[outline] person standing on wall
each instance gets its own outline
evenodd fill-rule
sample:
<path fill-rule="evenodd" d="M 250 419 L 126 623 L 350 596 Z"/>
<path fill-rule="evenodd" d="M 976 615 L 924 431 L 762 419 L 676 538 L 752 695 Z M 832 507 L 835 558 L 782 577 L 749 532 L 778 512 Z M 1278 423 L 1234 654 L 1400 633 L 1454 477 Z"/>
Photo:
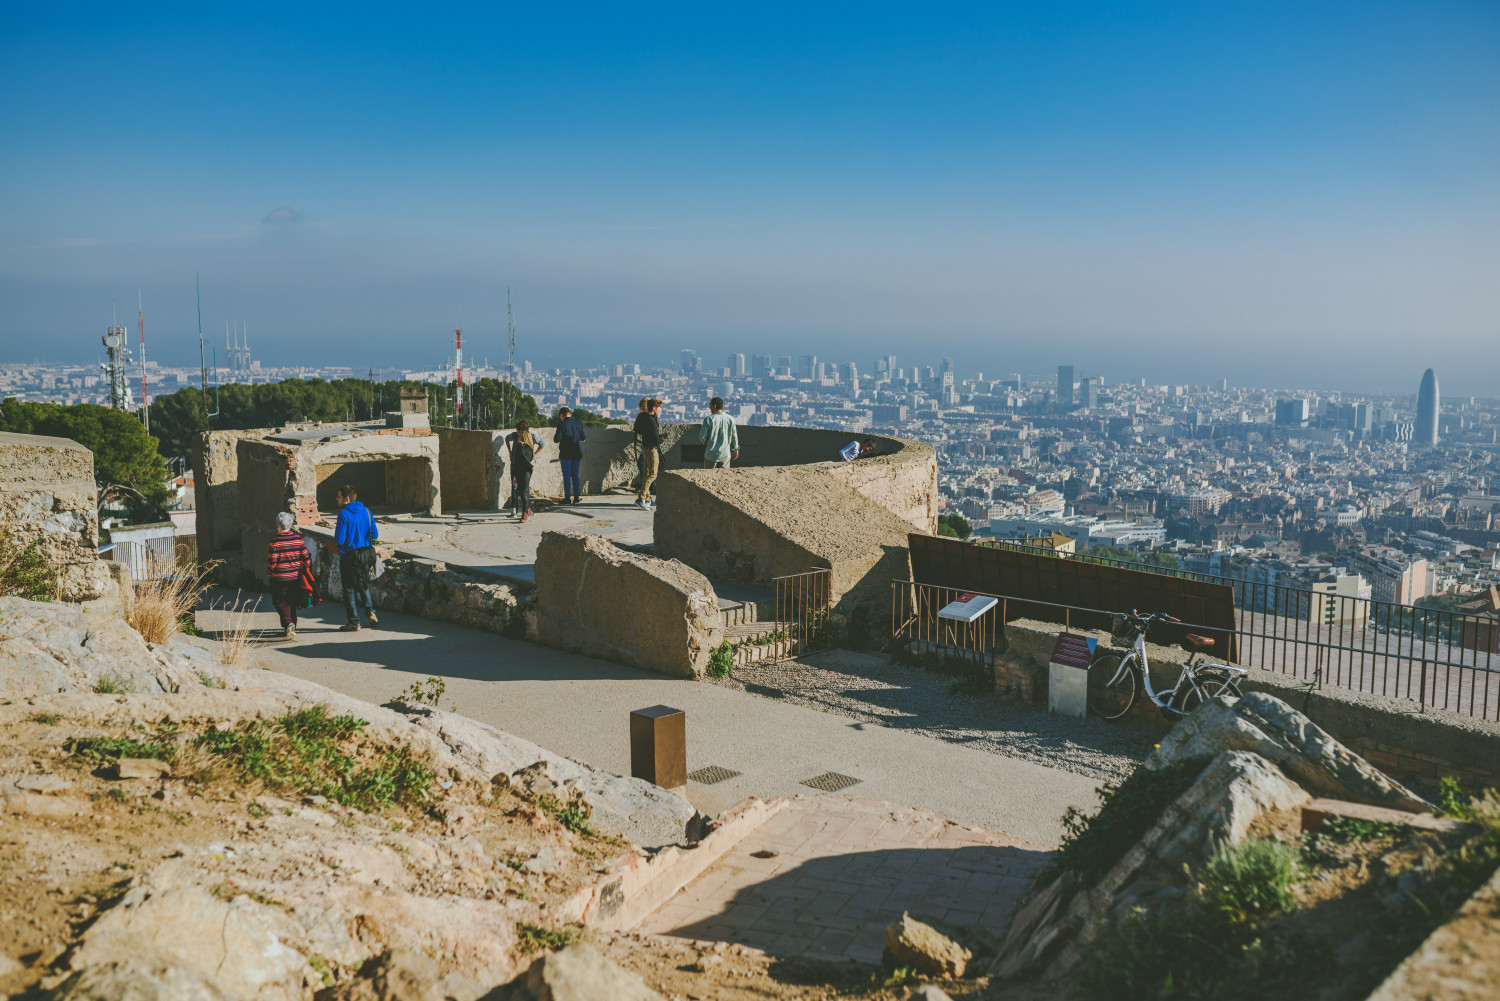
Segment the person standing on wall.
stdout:
<path fill-rule="evenodd" d="M 340 508 L 337 519 L 334 540 L 339 552 L 339 564 L 344 604 L 348 619 L 341 631 L 360 631 L 359 610 L 362 603 L 368 625 L 377 626 L 378 619 L 374 612 L 369 587 L 370 575 L 375 566 L 376 556 L 373 544 L 378 538 L 378 530 L 371 513 L 357 498 L 353 485 L 346 484 L 338 488 L 337 497 Z"/>
<path fill-rule="evenodd" d="M 566 503 L 577 504 L 581 502 L 580 466 L 583 455 L 582 444 L 586 439 L 582 424 L 572 416 L 569 408 L 561 407 L 557 413 L 558 420 L 553 441 L 559 445 L 559 455 Z"/>
<path fill-rule="evenodd" d="M 519 420 L 516 425 L 516 430 L 505 438 L 509 453 L 512 476 L 515 487 L 515 510 L 520 513 L 520 520 L 525 523 L 531 516 L 530 484 L 536 456 L 543 448 L 533 437 L 528 420 Z"/>
<path fill-rule="evenodd" d="M 660 399 L 653 398 L 646 401 L 646 409 L 637 416 L 633 429 L 641 450 L 642 473 L 636 506 L 644 510 L 654 510 L 654 505 L 651 499 L 651 486 L 657 476 L 660 463 L 659 447 L 661 440 L 658 416 L 663 403 Z"/>
<path fill-rule="evenodd" d="M 304 578 L 308 571 L 310 560 L 306 544 L 300 533 L 294 532 L 295 518 L 291 512 L 283 511 L 276 514 L 275 521 L 278 530 L 269 543 L 267 559 L 267 566 L 272 602 L 279 616 L 286 640 L 294 640 L 297 621 L 297 608 L 307 602 L 308 595 L 304 587 Z"/>
<path fill-rule="evenodd" d="M 710 414 L 703 421 L 699 431 L 699 438 L 704 447 L 703 458 L 703 468 L 728 468 L 732 459 L 737 461 L 739 450 L 737 429 L 733 419 L 723 413 L 724 400 L 715 396 L 710 402 Z"/>

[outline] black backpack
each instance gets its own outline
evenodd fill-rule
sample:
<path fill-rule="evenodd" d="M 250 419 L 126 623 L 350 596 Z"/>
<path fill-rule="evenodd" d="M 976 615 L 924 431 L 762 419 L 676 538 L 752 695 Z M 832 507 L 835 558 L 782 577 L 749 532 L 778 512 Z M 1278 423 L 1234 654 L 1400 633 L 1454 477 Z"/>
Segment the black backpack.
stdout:
<path fill-rule="evenodd" d="M 512 451 L 513 463 L 517 470 L 531 471 L 533 468 L 534 450 L 532 446 L 517 440 L 513 445 Z"/>

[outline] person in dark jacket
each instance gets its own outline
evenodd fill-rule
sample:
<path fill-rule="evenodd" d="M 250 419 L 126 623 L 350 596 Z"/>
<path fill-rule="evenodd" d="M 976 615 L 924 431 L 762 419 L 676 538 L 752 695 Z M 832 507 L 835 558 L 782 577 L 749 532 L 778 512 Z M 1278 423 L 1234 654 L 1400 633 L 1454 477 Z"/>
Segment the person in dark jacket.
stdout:
<path fill-rule="evenodd" d="M 581 443 L 587 439 L 582 424 L 572 416 L 569 408 L 561 407 L 557 413 L 558 422 L 554 434 L 554 441 L 559 447 L 559 455 L 566 502 L 576 505 L 581 502 L 580 464 L 583 456 Z"/>
<path fill-rule="evenodd" d="M 661 441 L 659 415 L 663 400 L 653 398 L 648 400 L 646 409 L 636 417 L 633 430 L 643 460 L 641 481 L 636 505 L 644 510 L 654 510 L 654 505 L 651 500 L 651 487 L 658 474 L 660 457 L 658 452 Z"/>
<path fill-rule="evenodd" d="M 304 538 L 294 530 L 295 517 L 291 512 L 283 511 L 274 516 L 278 531 L 268 545 L 267 569 L 273 606 L 278 613 L 285 640 L 294 640 L 298 607 L 304 605 L 308 597 L 302 582 L 309 565 L 309 555 Z"/>
<path fill-rule="evenodd" d="M 369 587 L 370 576 L 375 564 L 374 542 L 378 539 L 378 530 L 370 512 L 357 498 L 353 485 L 346 484 L 338 488 L 337 497 L 340 509 L 337 519 L 334 540 L 338 549 L 341 584 L 348 621 L 340 631 L 360 631 L 359 608 L 363 604 L 366 619 L 371 626 L 379 624 L 374 612 Z"/>
<path fill-rule="evenodd" d="M 542 449 L 542 445 L 534 439 L 528 420 L 517 421 L 515 431 L 508 435 L 505 440 L 509 453 L 516 508 L 522 522 L 528 521 L 532 514 L 530 492 L 530 484 L 536 456 Z"/>

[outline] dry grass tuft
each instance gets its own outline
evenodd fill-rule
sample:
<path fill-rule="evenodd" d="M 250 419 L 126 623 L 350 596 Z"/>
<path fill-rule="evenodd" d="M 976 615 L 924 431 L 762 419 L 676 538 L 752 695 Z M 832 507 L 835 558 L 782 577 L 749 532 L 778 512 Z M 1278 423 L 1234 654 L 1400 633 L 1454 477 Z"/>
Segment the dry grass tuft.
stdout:
<path fill-rule="evenodd" d="M 251 638 L 251 614 L 253 603 L 242 598 L 239 591 L 232 603 L 219 608 L 227 618 L 227 625 L 216 632 L 215 639 L 220 643 L 220 660 L 226 665 L 236 668 L 247 669 L 255 666 L 254 644 Z"/>
<path fill-rule="evenodd" d="M 129 622 L 148 643 L 163 644 L 183 631 L 183 621 L 191 622 L 194 611 L 203 593 L 210 585 L 210 576 L 216 564 L 209 564 L 199 567 L 196 575 L 180 571 L 168 574 L 160 573 L 153 560 L 148 579 L 137 582 L 134 589 L 134 601 L 129 614 Z"/>

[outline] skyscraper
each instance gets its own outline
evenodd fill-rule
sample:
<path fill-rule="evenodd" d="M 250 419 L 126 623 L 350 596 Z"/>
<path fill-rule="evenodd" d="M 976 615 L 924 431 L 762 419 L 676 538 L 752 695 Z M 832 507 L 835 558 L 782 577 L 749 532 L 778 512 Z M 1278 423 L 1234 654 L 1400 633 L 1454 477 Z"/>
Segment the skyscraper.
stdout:
<path fill-rule="evenodd" d="M 1414 441 L 1415 445 L 1434 446 L 1438 443 L 1438 424 L 1440 400 L 1438 383 L 1433 370 L 1429 368 L 1425 371 L 1421 381 L 1418 397 Z"/>
<path fill-rule="evenodd" d="M 1060 365 L 1058 369 L 1057 400 L 1058 407 L 1069 408 L 1074 404 L 1074 367 L 1070 365 Z"/>
<path fill-rule="evenodd" d="M 743 378 L 746 373 L 746 362 L 744 353 L 737 352 L 728 357 L 730 374 L 731 378 Z"/>

